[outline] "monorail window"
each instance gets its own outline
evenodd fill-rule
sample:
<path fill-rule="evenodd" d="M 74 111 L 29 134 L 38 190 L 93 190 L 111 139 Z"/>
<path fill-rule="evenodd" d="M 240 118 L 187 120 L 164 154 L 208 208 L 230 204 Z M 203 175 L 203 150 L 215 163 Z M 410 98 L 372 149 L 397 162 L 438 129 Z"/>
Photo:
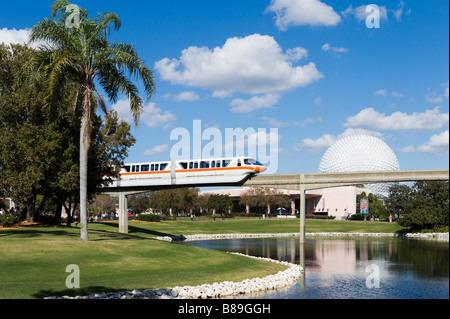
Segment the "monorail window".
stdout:
<path fill-rule="evenodd" d="M 237 166 L 240 167 L 241 165 L 241 161 L 239 158 L 237 161 Z"/>
<path fill-rule="evenodd" d="M 155 164 L 151 164 L 151 170 L 152 172 L 155 171 Z"/>
<path fill-rule="evenodd" d="M 252 159 L 244 159 L 244 163 L 247 165 L 252 165 L 263 166 L 263 164 L 262 164 L 256 160 Z"/>
<path fill-rule="evenodd" d="M 128 174 L 130 171 L 130 166 L 124 166 L 123 168 Z"/>
<path fill-rule="evenodd" d="M 155 171 L 159 171 L 159 164 L 155 164 Z"/>
<path fill-rule="evenodd" d="M 162 164 L 160 164 L 160 170 L 163 171 L 165 170 L 168 164 L 166 163 Z"/>
<path fill-rule="evenodd" d="M 200 168 L 209 168 L 209 164 L 210 166 L 209 162 L 203 161 L 200 163 Z"/>
<path fill-rule="evenodd" d="M 211 168 L 215 168 L 216 164 L 215 160 L 214 162 L 213 160 L 211 163 Z"/>
<path fill-rule="evenodd" d="M 138 165 L 136 165 L 136 172 L 139 172 L 140 170 L 140 166 Z"/>
<path fill-rule="evenodd" d="M 135 172 L 136 171 L 135 166 L 136 165 L 133 165 L 131 171 L 131 172 Z"/>
<path fill-rule="evenodd" d="M 227 167 L 229 165 L 230 161 L 231 160 L 223 160 L 222 163 L 222 167 Z"/>
<path fill-rule="evenodd" d="M 141 171 L 144 172 L 148 172 L 150 168 L 150 166 L 148 165 L 141 165 Z"/>
<path fill-rule="evenodd" d="M 189 168 L 192 169 L 198 169 L 198 162 L 190 162 L 189 164 Z"/>
<path fill-rule="evenodd" d="M 219 161 L 217 161 L 217 167 L 220 168 L 221 166 L 221 162 Z"/>
<path fill-rule="evenodd" d="M 183 169 L 187 169 L 188 166 L 186 162 L 181 162 L 180 164 Z"/>

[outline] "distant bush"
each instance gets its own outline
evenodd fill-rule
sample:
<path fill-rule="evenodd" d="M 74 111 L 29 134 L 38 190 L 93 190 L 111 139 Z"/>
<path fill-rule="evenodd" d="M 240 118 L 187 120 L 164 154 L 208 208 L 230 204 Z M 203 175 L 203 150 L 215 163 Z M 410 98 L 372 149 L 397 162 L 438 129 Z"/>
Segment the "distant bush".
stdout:
<path fill-rule="evenodd" d="M 21 213 L 8 213 L 0 215 L 0 225 L 2 225 L 4 227 L 10 227 L 17 224 L 21 222 Z"/>
<path fill-rule="evenodd" d="M 369 216 L 362 214 L 355 214 L 351 215 L 350 219 L 354 221 L 363 221 L 366 216 L 366 220 L 370 219 L 369 218 Z"/>
<path fill-rule="evenodd" d="M 152 214 L 141 214 L 138 216 L 138 220 L 142 221 L 153 222 L 159 222 L 161 221 L 161 217 L 160 215 Z"/>
<path fill-rule="evenodd" d="M 337 217 L 335 216 L 305 216 L 306 219 L 312 219 L 329 220 L 333 220 Z"/>

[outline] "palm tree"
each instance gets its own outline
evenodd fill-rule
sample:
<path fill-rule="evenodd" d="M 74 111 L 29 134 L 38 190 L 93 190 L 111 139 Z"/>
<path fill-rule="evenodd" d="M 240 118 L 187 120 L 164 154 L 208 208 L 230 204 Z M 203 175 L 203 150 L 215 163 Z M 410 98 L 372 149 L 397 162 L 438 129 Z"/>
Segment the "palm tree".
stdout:
<path fill-rule="evenodd" d="M 80 148 L 80 215 L 81 239 L 88 242 L 87 215 L 87 174 L 88 154 L 92 124 L 91 119 L 91 114 L 98 104 L 106 113 L 105 103 L 97 88 L 97 84 L 101 87 L 112 102 L 117 102 L 119 94 L 124 94 L 129 98 L 131 111 L 137 127 L 140 114 L 143 109 L 143 100 L 138 96 L 139 91 L 129 78 L 134 77 L 142 80 L 148 101 L 154 92 L 154 82 L 152 72 L 138 56 L 133 45 L 117 42 L 108 42 L 111 25 L 116 31 L 120 28 L 121 22 L 117 14 L 111 13 L 102 13 L 92 19 L 88 18 L 87 10 L 80 8 L 79 24 L 74 27 L 65 26 L 71 12 L 66 12 L 66 8 L 72 4 L 66 0 L 56 0 L 52 6 L 52 16 L 36 24 L 32 29 L 30 37 L 31 42 L 43 41 L 48 43 L 40 46 L 37 54 L 30 63 L 35 71 L 33 75 L 36 79 L 43 76 L 45 82 L 47 104 L 52 107 L 58 102 L 58 97 L 68 92 L 61 93 L 62 88 L 69 88 L 73 101 L 73 111 L 81 111 Z"/>

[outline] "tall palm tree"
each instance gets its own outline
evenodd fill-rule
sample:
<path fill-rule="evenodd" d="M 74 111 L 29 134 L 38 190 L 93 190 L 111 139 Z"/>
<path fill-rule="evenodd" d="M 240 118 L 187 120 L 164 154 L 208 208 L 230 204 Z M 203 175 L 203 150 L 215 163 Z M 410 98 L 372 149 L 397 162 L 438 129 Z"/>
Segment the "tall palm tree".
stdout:
<path fill-rule="evenodd" d="M 138 56 L 133 45 L 117 42 L 109 43 L 108 38 L 112 25 L 116 31 L 120 28 L 121 22 L 117 14 L 111 13 L 102 13 L 92 19 L 88 18 L 87 10 L 80 8 L 78 25 L 70 27 L 66 26 L 66 20 L 71 18 L 70 13 L 65 11 L 71 3 L 66 0 L 56 0 L 52 6 L 52 16 L 36 24 L 32 29 L 30 37 L 31 42 L 43 41 L 48 44 L 41 45 L 34 59 L 30 63 L 35 71 L 35 78 L 43 77 L 47 93 L 46 100 L 49 106 L 55 105 L 61 95 L 61 88 L 70 88 L 73 99 L 74 110 L 81 108 L 80 151 L 80 215 L 81 239 L 88 242 L 87 215 L 87 174 L 88 154 L 92 124 L 91 119 L 91 114 L 98 104 L 106 113 L 105 103 L 96 86 L 101 87 L 112 102 L 117 102 L 119 94 L 124 94 L 129 98 L 131 111 L 137 127 L 140 114 L 143 109 L 143 100 L 138 96 L 139 91 L 129 78 L 132 77 L 141 79 L 148 101 L 154 92 L 154 82 L 152 72 Z"/>

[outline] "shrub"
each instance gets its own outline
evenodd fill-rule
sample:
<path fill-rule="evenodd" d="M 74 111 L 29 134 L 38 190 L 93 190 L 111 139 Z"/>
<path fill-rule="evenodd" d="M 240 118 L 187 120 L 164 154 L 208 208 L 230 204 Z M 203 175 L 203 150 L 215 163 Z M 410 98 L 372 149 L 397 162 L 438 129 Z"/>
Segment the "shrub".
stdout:
<path fill-rule="evenodd" d="M 354 221 L 363 221 L 365 216 L 367 221 L 368 219 L 369 221 L 369 216 L 367 215 L 356 213 L 358 214 L 353 214 L 350 219 Z"/>
<path fill-rule="evenodd" d="M 327 220 L 333 220 L 337 217 L 335 216 L 329 216 L 325 215 L 323 216 L 305 216 L 306 219 L 310 219 Z"/>
<path fill-rule="evenodd" d="M 0 215 L 0 225 L 2 225 L 4 227 L 10 227 L 17 224 L 21 222 L 21 214 L 19 213 L 5 213 L 7 214 Z"/>
<path fill-rule="evenodd" d="M 138 216 L 138 220 L 142 221 L 153 222 L 159 222 L 161 221 L 161 217 L 160 215 L 152 214 L 141 214 Z"/>

